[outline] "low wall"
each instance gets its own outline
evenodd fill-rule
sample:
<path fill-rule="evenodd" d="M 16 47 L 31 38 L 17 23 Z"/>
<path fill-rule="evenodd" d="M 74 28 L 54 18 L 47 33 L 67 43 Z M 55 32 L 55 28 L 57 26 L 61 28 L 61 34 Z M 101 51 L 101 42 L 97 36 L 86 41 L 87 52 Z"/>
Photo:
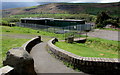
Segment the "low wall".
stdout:
<path fill-rule="evenodd" d="M 24 49 L 25 50 L 29 53 L 30 53 L 31 49 L 37 44 L 41 42 L 41 36 L 37 36 L 39 37 L 36 37 L 28 41 L 24 44 L 22 46 Z"/>
<path fill-rule="evenodd" d="M 90 74 L 94 74 L 101 75 L 101 74 L 106 75 L 104 74 L 109 75 L 116 75 L 120 74 L 120 60 L 119 62 L 117 58 L 103 58 L 87 57 L 82 57 L 71 53 L 59 48 L 54 45 L 56 41 L 57 43 L 58 39 L 54 38 L 52 39 L 49 41 L 48 40 L 47 47 L 48 45 L 47 49 L 48 48 L 47 50 L 51 52 L 51 54 L 55 55 L 55 57 L 65 62 L 68 62 L 69 64 L 74 66 L 74 68 L 76 68 L 82 71 Z"/>
<path fill-rule="evenodd" d="M 14 68 L 11 70 L 8 69 L 8 72 L 4 73 L 6 72 L 0 73 L 3 74 L 5 73 L 5 75 L 36 75 L 34 68 L 34 61 L 32 57 L 31 57 L 29 53 L 30 53 L 31 49 L 37 44 L 41 42 L 41 37 L 39 36 L 37 37 L 36 37 L 30 40 L 24 44 L 23 43 L 22 47 L 10 49 L 6 54 L 7 56 L 5 60 L 3 62 L 4 67 L 5 66 L 9 65 L 7 66 Z M 3 68 L 0 69 L 1 71 L 2 69 Z"/>

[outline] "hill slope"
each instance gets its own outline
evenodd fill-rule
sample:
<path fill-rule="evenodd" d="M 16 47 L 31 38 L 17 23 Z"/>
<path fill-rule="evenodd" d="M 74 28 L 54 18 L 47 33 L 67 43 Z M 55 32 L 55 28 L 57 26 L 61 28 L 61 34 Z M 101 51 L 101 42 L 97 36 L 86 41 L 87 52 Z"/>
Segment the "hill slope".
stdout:
<path fill-rule="evenodd" d="M 47 4 L 36 6 L 31 7 L 19 8 L 9 9 L 3 10 L 3 16 L 4 14 L 7 15 L 5 14 L 11 15 L 26 14 L 35 14 L 48 13 L 46 14 L 51 13 L 65 13 L 76 14 L 81 13 L 95 15 L 99 12 L 102 11 L 108 11 L 109 14 L 115 16 L 120 16 L 120 10 L 117 9 L 120 7 L 120 2 L 116 2 L 118 3 L 53 3 Z"/>
<path fill-rule="evenodd" d="M 2 2 L 2 8 L 0 8 L 0 10 L 5 9 L 16 8 L 25 7 L 29 7 L 38 5 L 38 3 L 36 2 Z"/>

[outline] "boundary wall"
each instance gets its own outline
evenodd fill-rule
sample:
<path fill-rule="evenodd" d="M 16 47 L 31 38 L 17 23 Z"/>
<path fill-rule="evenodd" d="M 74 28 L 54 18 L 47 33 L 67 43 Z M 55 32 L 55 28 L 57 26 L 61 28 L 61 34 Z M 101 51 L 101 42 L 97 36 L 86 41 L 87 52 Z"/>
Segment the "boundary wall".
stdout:
<path fill-rule="evenodd" d="M 87 57 L 82 57 L 69 52 L 59 48 L 54 45 L 57 41 L 58 43 L 58 39 L 56 38 L 51 39 L 50 41 L 48 41 L 47 45 L 47 49 L 50 53 L 51 54 L 55 56 L 57 58 L 63 61 L 68 63 L 68 64 L 73 66 L 74 68 L 75 70 L 75 68 L 79 69 L 79 70 L 84 72 L 87 73 L 91 74 L 104 75 L 119 75 L 120 73 L 120 62 L 118 58 L 103 58 Z"/>

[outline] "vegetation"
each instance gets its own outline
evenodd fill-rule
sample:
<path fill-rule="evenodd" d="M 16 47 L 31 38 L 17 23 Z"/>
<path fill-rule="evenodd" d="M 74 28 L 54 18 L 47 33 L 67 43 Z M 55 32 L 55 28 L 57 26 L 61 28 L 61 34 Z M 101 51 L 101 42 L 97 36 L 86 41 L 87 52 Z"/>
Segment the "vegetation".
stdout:
<path fill-rule="evenodd" d="M 79 9 L 74 11 L 70 11 L 71 13 L 74 12 L 74 13 L 77 13 L 77 11 L 78 11 L 78 13 L 86 13 L 86 14 L 90 14 L 90 15 L 97 15 L 99 12 L 101 12 L 101 11 L 108 11 L 110 15 L 112 15 L 113 17 L 119 17 L 120 15 L 119 13 L 120 11 L 118 10 L 120 2 L 116 2 L 116 3 L 58 3 L 63 5 L 68 5 L 68 8 L 69 6 L 73 6 L 73 7 L 76 6 L 76 9 L 77 7 L 84 8 L 84 9 L 81 9 L 81 11 Z M 74 8 L 71 8 L 71 10 L 73 10 Z M 78 6 L 77 5 L 78 5 Z M 66 6 L 67 7 L 67 6 Z"/>
<path fill-rule="evenodd" d="M 53 33 L 51 29 L 50 31 L 52 32 L 49 32 L 46 30 L 47 31 L 40 30 L 36 30 L 29 28 L 18 27 L 16 26 L 14 27 L 2 26 L 2 30 L 3 34 L 7 34 L 5 33 L 9 34 L 7 33 L 12 34 L 27 34 L 40 35 L 53 37 L 61 39 L 63 39 L 68 36 L 70 35 L 74 35 L 76 37 L 85 37 L 85 35 L 75 35 L 74 33 L 70 33 L 60 34 Z"/>
<path fill-rule="evenodd" d="M 108 11 L 110 15 L 114 16 L 115 17 L 120 17 L 120 10 L 118 10 L 120 3 L 120 2 L 115 2 L 117 3 L 53 3 L 42 5 L 34 6 L 27 8 L 29 7 L 25 8 L 27 7 L 23 8 L 19 8 L 11 9 L 3 10 L 3 16 L 6 16 L 6 14 L 9 15 L 23 14 L 27 15 L 25 14 L 81 14 L 85 13 L 83 14 L 97 15 L 99 12 L 104 11 Z"/>
<path fill-rule="evenodd" d="M 0 19 L 0 25 L 9 26 L 12 24 L 16 25 L 15 24 L 15 22 L 19 22 L 19 18 L 4 18 Z"/>
<path fill-rule="evenodd" d="M 20 21 L 20 18 L 32 17 L 35 18 L 33 17 L 37 18 L 35 17 L 41 18 L 39 17 L 45 18 L 49 18 L 62 19 L 82 19 L 88 21 L 86 22 L 91 22 L 95 21 L 96 17 L 97 16 L 86 14 L 23 14 L 25 15 L 21 14 L 23 15 L 12 15 L 8 17 L 3 17 L 1 21 L 1 25 L 10 26 L 10 23 L 15 23 Z"/>
<path fill-rule="evenodd" d="M 101 12 L 101 13 L 97 15 L 97 18 L 96 23 L 98 28 L 102 28 L 106 26 L 108 24 L 113 24 L 111 25 L 115 27 L 119 27 L 119 26 L 118 22 L 119 24 L 119 18 L 113 18 L 109 16 L 106 12 Z"/>
<path fill-rule="evenodd" d="M 107 11 L 112 18 L 113 17 L 118 18 L 120 15 L 118 8 L 119 8 L 119 2 L 115 3 L 103 3 L 105 4 L 101 3 L 54 3 L 42 5 L 29 7 L 22 8 L 18 8 L 10 9 L 3 10 L 3 15 L 2 24 L 5 25 L 9 25 L 9 23 L 14 22 L 19 22 L 20 18 L 31 17 L 45 17 L 50 18 L 65 19 L 83 19 L 87 21 L 88 22 L 95 22 L 96 18 L 96 16 L 99 12 L 103 11 Z M 112 22 L 111 19 L 110 17 L 110 19 L 104 22 L 104 24 L 111 22 L 112 23 L 112 24 L 116 24 L 116 19 L 112 19 Z M 102 24 L 97 21 L 98 27 L 101 27 Z M 102 19 L 104 19 L 103 17 Z M 100 20 L 99 22 L 101 22 Z M 50 8 L 51 7 L 53 8 Z"/>
<path fill-rule="evenodd" d="M 57 34 L 50 32 L 38 30 L 35 30 L 30 28 L 16 27 L 17 26 L 13 27 L 2 26 L 2 30 L 3 34 L 9 33 L 10 34 L 27 34 L 40 35 L 48 36 L 55 37 L 63 39 L 65 37 L 63 35 L 59 34 Z"/>
<path fill-rule="evenodd" d="M 82 44 L 84 43 L 75 43 L 75 42 L 71 44 L 72 43 L 60 42 L 56 42 L 56 44 L 55 45 L 59 47 L 60 47 L 60 48 L 75 54 L 80 56 L 87 57 L 95 57 L 110 58 L 118 58 L 118 50 L 119 52 L 118 46 L 118 42 L 116 41 L 106 40 L 98 38 L 87 38 L 89 39 L 85 42 L 87 43 Z"/>
<path fill-rule="evenodd" d="M 2 35 L 2 40 L 0 40 L 0 43 L 2 43 L 2 50 L 0 56 L 1 57 L 3 58 L 1 59 L 5 59 L 6 53 L 8 50 L 16 47 L 21 47 L 21 45 L 25 43 L 25 42 L 29 40 L 30 39 L 24 39 L 14 38 L 3 36 Z M 2 61 L 0 61 L 0 67 L 2 67 Z"/>
<path fill-rule="evenodd" d="M 120 20 L 118 17 L 120 17 L 120 10 L 118 10 L 119 4 L 120 3 L 110 3 L 106 4 L 96 3 L 75 3 L 76 4 L 70 3 L 56 3 L 59 5 L 55 6 L 54 7 L 56 8 L 45 8 L 46 5 L 37 6 L 24 8 L 17 8 L 9 10 L 3 10 L 3 17 L 4 18 L 0 19 L 0 25 L 5 25 L 3 26 L 2 27 L 2 33 L 5 34 L 28 34 L 39 35 L 43 35 L 47 36 L 56 37 L 62 39 L 64 39 L 65 35 L 52 33 L 53 32 L 49 32 L 38 30 L 34 30 L 29 28 L 17 27 L 8 27 L 6 26 L 11 26 L 11 24 L 14 24 L 14 26 L 16 22 L 19 22 L 20 18 L 33 17 L 37 17 L 63 19 L 82 19 L 87 21 L 85 22 L 95 22 L 96 20 L 97 27 L 103 27 L 108 24 L 110 24 L 114 25 L 118 27 Z M 71 52 L 78 55 L 88 57 L 98 57 L 113 58 L 117 58 L 118 56 L 118 51 L 120 50 L 118 47 L 118 43 L 117 41 L 113 41 L 95 38 L 89 38 L 85 44 L 74 43 L 72 44 L 67 43 L 63 42 L 57 42 L 56 45 L 57 46 L 61 48 Z M 2 49 L 0 49 L 0 57 L 5 58 L 5 55 L 8 50 L 15 47 L 19 47 L 23 44 L 30 39 L 22 39 L 3 36 L 4 37 L 0 38 L 0 45 L 2 45 Z M 95 15 L 102 11 L 108 11 L 110 15 L 110 16 L 104 12 L 101 13 L 97 16 Z M 2 61 L 0 61 L 0 68 L 2 65 Z M 56 10 L 57 10 L 57 12 L 53 11 Z M 43 9 L 40 8 L 43 7 Z M 67 9 L 64 8 L 68 7 L 67 8 Z M 78 10 L 75 9 L 78 8 Z M 68 35 L 70 34 L 65 34 Z M 52 7 L 54 6 L 50 6 Z M 49 4 L 48 5 L 49 7 Z M 53 9 L 55 10 L 52 10 Z M 60 10 L 62 11 L 59 11 Z M 96 19 L 97 18 L 97 21 Z"/>
<path fill-rule="evenodd" d="M 0 68 L 2 65 L 2 36 L 0 36 L 0 64 Z M 2 32 L 2 28 L 0 26 L 0 35 L 1 35 Z"/>
<path fill-rule="evenodd" d="M 101 39 L 93 38 L 88 38 L 87 42 L 84 44 L 80 44 L 76 43 L 70 44 L 64 42 L 60 42 L 56 43 L 57 46 L 66 50 L 71 51 L 69 52 L 73 51 L 73 53 L 74 53 L 81 56 L 96 57 L 107 57 L 112 58 L 116 57 L 116 59 L 118 55 L 117 52 L 119 50 L 118 47 L 118 42 L 116 41 L 105 40 Z M 1 26 L 2 28 L 2 33 L 5 34 L 24 34 L 28 35 L 26 34 L 37 35 L 41 35 L 45 36 L 56 37 L 60 39 L 64 39 L 65 35 L 52 33 L 53 32 L 49 32 L 38 30 L 36 30 L 28 28 L 18 27 L 14 26 L 16 27 Z M 2 51 L 3 51 L 1 55 L 3 56 L 3 59 L 5 57 L 5 53 L 10 49 L 15 47 L 19 47 L 27 41 L 29 39 L 24 39 L 14 38 L 14 40 L 12 40 L 13 38 L 3 36 L 2 40 L 1 39 L 0 44 L 1 42 L 2 41 L 2 49 L 3 47 Z M 1 60 L 0 63 L 2 63 Z M 23 41 L 20 41 L 21 40 Z M 76 49 L 73 49 L 74 48 Z M 93 53 L 90 53 L 91 52 Z"/>
<path fill-rule="evenodd" d="M 24 34 L 28 35 L 26 34 L 35 35 L 41 35 L 45 36 L 56 37 L 62 39 L 64 39 L 65 36 L 61 34 L 57 34 L 50 32 L 43 31 L 39 30 L 36 30 L 28 28 L 18 27 L 14 26 L 16 27 L 1 26 L 0 27 L 1 29 L 2 27 L 2 34 L 15 34 L 13 35 L 20 34 Z M 15 47 L 19 47 L 23 44 L 28 40 L 30 39 L 25 39 L 15 38 L 3 36 L 1 39 L 3 40 L 0 40 L 0 46 L 2 43 L 2 49 L 0 57 L 3 57 L 4 60 L 5 56 L 5 55 L 8 50 Z M 2 65 L 2 61 L 0 61 L 0 68 Z"/>
<path fill-rule="evenodd" d="M 63 35 L 59 34 L 52 33 L 38 30 L 34 30 L 29 28 L 18 27 L 14 26 L 16 27 L 1 26 L 2 30 L 2 34 L 15 34 L 13 35 L 18 34 L 27 34 L 25 35 L 29 34 L 33 35 L 31 34 L 36 35 L 43 35 L 47 36 L 56 37 L 63 38 Z M 30 39 L 21 39 L 17 38 L 7 37 L 3 36 L 2 39 L 1 41 L 0 39 L 0 43 L 2 43 L 2 51 L 0 52 L 2 52 L 0 57 L 3 57 L 4 60 L 5 56 L 5 55 L 8 50 L 15 47 L 19 47 L 23 44 L 28 40 Z M 0 68 L 2 65 L 2 61 L 0 61 Z"/>

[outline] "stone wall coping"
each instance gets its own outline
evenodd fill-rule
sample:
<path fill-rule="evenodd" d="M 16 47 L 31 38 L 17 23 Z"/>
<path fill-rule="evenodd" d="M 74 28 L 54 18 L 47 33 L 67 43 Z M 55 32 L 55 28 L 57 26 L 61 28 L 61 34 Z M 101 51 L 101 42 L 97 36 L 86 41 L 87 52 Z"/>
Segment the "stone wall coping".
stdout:
<path fill-rule="evenodd" d="M 120 63 L 119 59 L 120 61 L 120 59 L 116 58 L 106 58 L 92 57 L 84 57 L 76 55 L 70 52 L 66 51 L 62 49 L 61 49 L 53 44 L 53 41 L 55 41 L 56 38 L 52 38 L 52 39 L 47 42 L 49 43 L 47 43 L 49 47 L 55 50 L 63 53 L 66 54 L 66 55 L 79 60 L 87 61 L 100 62 L 110 62 L 115 63 L 113 62 Z M 54 42 L 54 43 L 55 43 L 56 42 Z"/>
<path fill-rule="evenodd" d="M 28 41 L 21 46 L 25 51 L 27 46 L 31 41 L 35 41 L 34 40 L 39 38 L 40 37 L 37 37 L 33 38 Z"/>
<path fill-rule="evenodd" d="M 30 53 L 30 52 L 32 48 L 32 47 L 41 42 L 43 42 L 41 40 L 41 36 L 36 36 L 38 37 L 33 38 L 22 45 L 21 47 L 29 53 Z"/>
<path fill-rule="evenodd" d="M 14 68 L 7 65 L 8 66 L 5 66 L 1 68 L 0 69 L 0 75 L 3 75 L 9 72 L 14 69 Z"/>

